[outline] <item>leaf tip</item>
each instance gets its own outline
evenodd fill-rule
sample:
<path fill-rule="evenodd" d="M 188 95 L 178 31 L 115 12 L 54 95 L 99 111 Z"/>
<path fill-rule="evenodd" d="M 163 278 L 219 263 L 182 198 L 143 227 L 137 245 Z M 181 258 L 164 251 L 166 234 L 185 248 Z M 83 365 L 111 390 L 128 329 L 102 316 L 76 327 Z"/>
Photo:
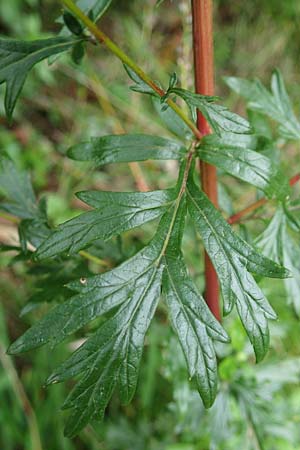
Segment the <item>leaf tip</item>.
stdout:
<path fill-rule="evenodd" d="M 49 385 L 58 384 L 60 382 L 59 378 L 56 373 L 54 373 L 50 375 L 46 380 L 44 384 L 44 387 L 48 387 Z"/>
<path fill-rule="evenodd" d="M 15 355 L 21 352 L 20 347 L 19 341 L 18 339 L 12 343 L 8 348 L 6 352 L 7 355 Z"/>

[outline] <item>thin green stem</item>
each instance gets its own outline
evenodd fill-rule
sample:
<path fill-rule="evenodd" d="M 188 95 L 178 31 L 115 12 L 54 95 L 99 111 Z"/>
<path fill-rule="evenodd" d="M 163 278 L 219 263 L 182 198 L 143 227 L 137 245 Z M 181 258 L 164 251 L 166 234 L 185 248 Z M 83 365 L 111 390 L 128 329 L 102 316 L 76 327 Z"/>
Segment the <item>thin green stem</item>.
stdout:
<path fill-rule="evenodd" d="M 150 87 L 161 97 L 165 96 L 165 91 L 158 86 L 137 64 L 100 29 L 72 0 L 60 0 L 62 4 L 66 6 L 88 29 L 91 33 L 99 42 L 104 44 L 114 55 L 137 74 L 139 78 L 145 82 Z M 166 102 L 185 123 L 190 128 L 197 139 L 201 139 L 202 135 L 201 133 L 193 122 L 177 104 L 171 99 L 167 99 Z"/>
<path fill-rule="evenodd" d="M 176 200 L 175 206 L 172 218 L 170 227 L 167 235 L 160 255 L 157 264 L 159 264 L 161 259 L 164 255 L 169 243 L 172 232 L 176 219 L 178 210 L 180 206 L 182 198 L 186 190 L 187 183 L 191 167 L 195 153 L 196 142 L 194 141 L 191 145 L 190 149 L 187 155 L 186 164 L 184 171 L 183 177 L 178 196 Z"/>
<path fill-rule="evenodd" d="M 97 257 L 96 256 L 89 253 L 85 251 L 80 251 L 79 254 L 86 259 L 99 265 L 107 268 L 111 268 L 111 265 L 106 261 Z"/>
<path fill-rule="evenodd" d="M 20 220 L 16 217 L 13 216 L 7 213 L 1 211 L 0 214 L 0 218 L 2 218 L 12 223 L 18 224 Z"/>

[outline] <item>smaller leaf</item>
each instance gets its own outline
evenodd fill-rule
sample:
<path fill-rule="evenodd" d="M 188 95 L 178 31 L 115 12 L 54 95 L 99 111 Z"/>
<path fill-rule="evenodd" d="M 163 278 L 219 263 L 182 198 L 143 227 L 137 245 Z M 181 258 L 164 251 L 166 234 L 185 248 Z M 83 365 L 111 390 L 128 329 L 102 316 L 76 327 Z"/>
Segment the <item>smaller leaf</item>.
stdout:
<path fill-rule="evenodd" d="M 171 89 L 175 88 L 175 87 L 178 82 L 178 78 L 176 72 L 173 72 L 170 77 L 169 82 L 169 88 L 167 89 Z"/>
<path fill-rule="evenodd" d="M 181 159 L 185 156 L 186 150 L 183 145 L 178 142 L 169 140 L 161 137 L 140 134 L 124 135 L 115 135 L 103 136 L 98 138 L 94 137 L 88 142 L 78 144 L 70 148 L 67 155 L 72 159 L 83 161 L 92 161 L 96 166 L 100 166 L 111 163 L 139 161 L 144 161 L 150 159 L 158 160 Z"/>
<path fill-rule="evenodd" d="M 113 0 L 80 0 L 77 2 L 77 6 L 94 22 L 100 19 L 105 13 L 110 6 Z M 61 31 L 60 35 L 67 36 L 71 33 L 75 32 L 69 27 L 67 22 Z M 64 17 L 59 17 L 57 21 L 59 23 L 64 23 Z M 86 26 L 79 24 L 83 30 Z"/>
<path fill-rule="evenodd" d="M 222 130 L 228 132 L 239 134 L 247 134 L 252 132 L 251 126 L 247 120 L 236 114 L 231 112 L 226 107 L 213 103 L 219 98 L 217 97 L 206 96 L 190 92 L 184 89 L 174 88 L 170 89 L 169 93 L 173 93 L 179 96 L 191 107 L 197 108 L 201 112 L 212 128 L 219 136 Z"/>
<path fill-rule="evenodd" d="M 85 44 L 82 42 L 78 42 L 80 43 L 75 44 L 72 50 L 71 56 L 73 61 L 76 65 L 80 65 L 84 57 L 85 53 Z"/>
<path fill-rule="evenodd" d="M 138 192 L 127 193 L 90 191 L 79 193 L 78 198 L 97 209 L 84 213 L 62 224 L 55 230 L 51 234 L 48 239 L 44 241 L 35 254 L 35 259 L 43 259 L 52 257 L 63 252 L 73 254 L 84 248 L 97 239 L 108 239 L 125 231 L 134 228 L 159 217 L 167 210 L 171 207 L 175 199 L 175 190 L 167 190 L 142 193 Z"/>
<path fill-rule="evenodd" d="M 197 151 L 200 159 L 212 164 L 228 173 L 261 189 L 269 197 L 275 196 L 279 199 L 283 200 L 290 194 L 290 187 L 288 181 L 271 160 L 259 153 L 250 149 L 247 144 L 247 139 L 245 140 L 243 135 L 233 135 L 229 132 L 219 137 L 214 135 L 210 135 L 203 138 L 198 147 Z"/>
<path fill-rule="evenodd" d="M 63 16 L 64 23 L 71 32 L 72 33 L 78 36 L 80 36 L 83 32 L 83 28 L 81 24 L 76 17 L 75 17 L 70 13 L 68 11 L 64 11 Z"/>
<path fill-rule="evenodd" d="M 147 84 L 128 66 L 124 63 L 124 67 L 129 77 L 135 84 L 129 88 L 133 91 L 145 94 L 148 94 L 152 96 L 159 97 L 159 95 Z"/>

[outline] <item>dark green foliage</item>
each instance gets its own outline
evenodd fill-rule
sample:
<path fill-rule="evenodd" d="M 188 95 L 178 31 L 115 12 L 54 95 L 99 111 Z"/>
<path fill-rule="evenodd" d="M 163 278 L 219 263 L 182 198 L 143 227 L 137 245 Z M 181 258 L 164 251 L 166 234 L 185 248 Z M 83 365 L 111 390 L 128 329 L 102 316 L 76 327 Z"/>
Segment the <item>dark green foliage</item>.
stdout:
<path fill-rule="evenodd" d="M 97 209 L 85 213 L 59 226 L 43 244 L 39 248 L 36 254 L 36 259 L 47 258 L 65 252 L 69 254 L 73 254 L 84 248 L 97 239 L 108 239 L 125 231 L 136 227 L 157 218 L 170 208 L 175 199 L 175 192 L 172 190 L 164 191 L 157 191 L 145 193 L 128 193 L 108 192 L 88 191 L 77 194 L 80 199 Z"/>
<path fill-rule="evenodd" d="M 9 353 L 16 354 L 49 344 L 53 347 L 81 330 L 90 332 L 88 338 L 48 379 L 48 384 L 61 382 L 75 377 L 78 381 L 64 404 L 64 408 L 71 410 L 66 429 L 68 437 L 77 434 L 90 420 L 102 418 L 114 391 L 118 390 L 122 404 L 130 402 L 136 389 L 145 337 L 162 295 L 165 302 L 173 329 L 177 335 L 185 357 L 190 378 L 194 381 L 206 408 L 212 405 L 217 393 L 217 364 L 215 341 L 226 343 L 229 339 L 225 331 L 211 313 L 189 274 L 182 253 L 182 238 L 188 211 L 218 274 L 223 296 L 224 313 L 228 315 L 235 306 L 254 349 L 257 362 L 264 358 L 269 346 L 268 319 L 275 319 L 276 315 L 252 274 L 273 278 L 286 278 L 291 275 L 286 265 L 298 278 L 285 280 L 293 295 L 299 291 L 297 257 L 291 241 L 283 252 L 287 235 L 285 225 L 288 220 L 297 228 L 297 220 L 292 221 L 290 214 L 280 217 L 280 238 L 276 244 L 279 250 L 270 255 L 275 261 L 270 260 L 236 233 L 193 180 L 195 159 L 200 158 L 249 183 L 273 198 L 280 208 L 289 193 L 288 183 L 276 162 L 264 155 L 259 140 L 248 121 L 215 102 L 217 98 L 198 95 L 177 87 L 177 76 L 172 74 L 166 94 L 162 99 L 127 66 L 127 74 L 134 82 L 133 90 L 151 95 L 162 119 L 181 141 L 142 134 L 135 134 L 93 137 L 87 142 L 77 144 L 69 149 L 68 155 L 75 160 L 88 161 L 95 166 L 125 162 L 172 159 L 178 161 L 179 175 L 175 188 L 143 193 L 85 191 L 77 196 L 94 209 L 81 214 L 50 231 L 44 201 L 38 203 L 27 175 L 17 170 L 5 155 L 0 162 L 0 189 L 9 200 L 2 205 L 2 209 L 20 218 L 20 256 L 29 257 L 28 241 L 36 248 L 33 259 L 55 258 L 49 265 L 45 261 L 44 282 L 53 284 L 48 292 L 37 285 L 37 290 L 23 314 L 43 302 L 49 302 L 52 296 L 57 304 L 10 346 Z M 10 118 L 28 72 L 38 61 L 72 48 L 75 62 L 82 60 L 84 39 L 70 37 L 49 39 L 30 43 L 0 40 L 0 83 L 7 82 L 6 111 Z M 77 252 L 158 218 L 160 222 L 152 240 L 132 257 L 122 259 L 121 264 L 104 273 L 92 276 L 75 260 Z M 272 95 L 248 84 L 257 97 L 254 109 L 282 122 L 281 134 L 288 138 L 297 136 L 297 122 L 291 114 L 291 107 L 280 76 L 276 72 L 272 82 Z M 179 96 L 188 104 L 193 119 L 196 108 L 205 116 L 215 134 L 200 141 L 195 141 L 165 101 L 170 96 Z M 95 20 L 109 5 L 111 1 L 90 3 L 82 1 L 78 3 Z M 81 25 L 65 14 L 65 21 L 72 32 L 81 35 Z M 63 270 L 67 256 L 72 254 L 75 262 L 71 269 Z M 51 263 L 57 264 L 56 277 L 51 271 Z M 278 216 L 269 227 L 278 229 Z"/>
<path fill-rule="evenodd" d="M 67 27 L 71 32 L 72 33 L 78 36 L 80 36 L 83 32 L 83 28 L 79 21 L 71 14 L 67 11 L 66 10 L 63 14 L 63 18 L 64 22 Z"/>
<path fill-rule="evenodd" d="M 266 319 L 275 319 L 276 315 L 253 278 L 248 271 L 256 273 L 264 276 L 282 278 L 289 276 L 289 272 L 257 252 L 238 236 L 234 234 L 231 228 L 222 217 L 205 195 L 191 181 L 188 187 L 188 206 L 189 212 L 203 240 L 204 245 L 214 265 L 220 281 L 224 302 L 224 311 L 227 315 L 235 305 L 255 351 L 257 362 L 264 358 L 269 346 L 269 333 Z"/>
<path fill-rule="evenodd" d="M 83 42 L 77 42 L 79 43 L 75 44 L 72 50 L 71 56 L 74 63 L 78 65 L 80 65 L 84 57 L 85 53 L 85 43 Z"/>
<path fill-rule="evenodd" d="M 148 328 L 160 297 L 163 274 L 166 270 L 165 280 L 163 284 L 174 328 L 178 333 L 186 354 L 191 378 L 195 376 L 199 387 L 199 391 L 205 405 L 210 407 L 216 395 L 216 359 L 211 340 L 216 339 L 227 342 L 226 334 L 210 313 L 204 301 L 194 287 L 190 294 L 190 298 L 184 298 L 184 286 L 187 282 L 189 287 L 194 286 L 187 276 L 183 263 L 180 258 L 173 259 L 178 249 L 177 223 L 185 217 L 184 199 L 177 203 L 163 217 L 156 234 L 151 243 L 133 257 L 117 268 L 102 275 L 72 283 L 69 287 L 78 292 L 76 296 L 56 307 L 38 323 L 30 329 L 10 347 L 9 353 L 19 353 L 50 343 L 55 346 L 67 336 L 99 316 L 111 312 L 108 318 L 79 350 L 78 350 L 49 378 L 48 383 L 60 382 L 78 374 L 82 375 L 81 380 L 74 389 L 63 407 L 73 410 L 66 428 L 67 435 L 73 436 L 93 418 L 101 418 L 114 389 L 118 385 L 122 402 L 127 403 L 131 400 L 135 390 L 145 334 Z M 179 294 L 179 304 L 186 328 L 196 330 L 183 339 L 183 326 L 179 326 L 175 304 L 169 300 Z M 174 287 L 174 277 L 182 276 L 182 270 L 185 274 L 178 288 Z M 189 354 L 187 347 L 194 350 Z M 176 283 L 181 279 L 177 278 Z"/>

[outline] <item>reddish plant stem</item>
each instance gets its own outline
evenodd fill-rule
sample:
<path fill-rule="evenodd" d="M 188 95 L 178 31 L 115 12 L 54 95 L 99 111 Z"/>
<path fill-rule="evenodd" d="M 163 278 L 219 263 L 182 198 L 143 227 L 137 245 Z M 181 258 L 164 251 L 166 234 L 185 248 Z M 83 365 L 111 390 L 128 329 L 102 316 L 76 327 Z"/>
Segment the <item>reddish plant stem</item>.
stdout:
<path fill-rule="evenodd" d="M 253 212 L 268 202 L 268 198 L 261 198 L 261 199 L 253 203 L 247 207 L 237 213 L 236 213 L 228 218 L 227 220 L 229 224 L 232 224 L 240 222 L 242 218 L 249 214 Z M 294 186 L 299 180 L 300 182 L 300 173 L 299 173 L 290 178 L 289 182 L 290 186 Z"/>
<path fill-rule="evenodd" d="M 212 0 L 192 0 L 193 34 L 194 65 L 195 69 L 195 87 L 196 93 L 207 95 L 213 95 L 214 91 L 214 73 L 213 50 L 213 9 Z M 219 300 L 219 288 L 217 276 L 213 266 L 206 252 L 205 254 L 205 299 L 211 311 L 218 320 L 221 320 Z M 200 174 L 202 187 L 204 191 L 216 207 L 218 206 L 217 189 L 217 181 L 216 168 L 202 161 L 200 163 Z M 202 135 L 211 134 L 211 129 L 202 114 L 198 112 L 197 121 L 198 128 Z"/>

